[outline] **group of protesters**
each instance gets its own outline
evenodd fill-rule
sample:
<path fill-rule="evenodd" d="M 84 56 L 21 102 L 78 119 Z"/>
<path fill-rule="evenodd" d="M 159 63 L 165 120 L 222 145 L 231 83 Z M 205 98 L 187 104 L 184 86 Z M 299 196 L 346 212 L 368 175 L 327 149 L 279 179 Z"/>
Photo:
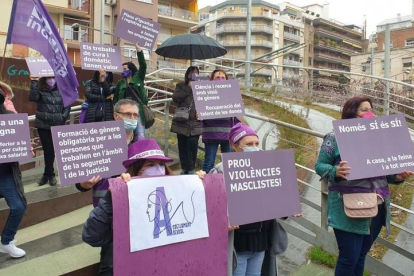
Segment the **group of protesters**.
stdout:
<path fill-rule="evenodd" d="M 389 200 L 388 183 L 399 184 L 414 173 L 410 171 L 404 171 L 399 174 L 369 179 L 348 181 L 347 177 L 352 169 L 341 159 L 334 134 L 329 132 L 325 137 L 316 165 L 316 172 L 329 183 L 329 205 L 328 210 L 329 224 L 333 227 L 339 250 L 339 256 L 335 275 L 362 275 L 366 256 L 383 225 L 389 226 Z M 149 104 L 144 85 L 146 63 L 140 47 L 137 43 L 139 69 L 131 62 L 123 63 L 122 79 L 114 84 L 112 73 L 102 70 L 96 71 L 93 78 L 86 85 L 85 123 L 118 120 L 124 123 L 128 148 L 128 159 L 123 162 L 125 173 L 112 177 L 120 177 L 126 182 L 137 176 L 153 177 L 174 174 L 166 164 L 174 160 L 164 154 L 154 139 L 146 139 L 143 106 Z M 230 152 L 260 152 L 259 136 L 255 131 L 234 117 L 205 120 L 200 120 L 196 110 L 191 85 L 200 73 L 198 67 L 190 66 L 185 73 L 183 82 L 177 84 L 172 99 L 178 108 L 187 108 L 189 115 L 187 120 L 172 120 L 171 131 L 177 135 L 181 174 L 196 174 L 203 179 L 206 173 L 223 173 L 223 164 L 216 162 L 218 147 L 221 153 Z M 235 256 L 229 266 L 229 276 L 276 275 L 276 255 L 281 253 L 286 249 L 288 242 L 286 232 L 276 219 L 243 225 L 229 225 L 229 255 Z M 53 187 L 57 182 L 54 172 L 54 154 L 51 127 L 65 124 L 70 112 L 70 107 L 64 107 L 55 79 L 51 77 L 39 78 L 31 77 L 29 100 L 37 103 L 36 120 L 35 124 L 43 147 L 45 159 L 45 171 L 38 185 L 49 184 Z M 99 275 L 113 275 L 113 210 L 109 179 L 97 175 L 86 181 L 75 185 L 80 192 L 93 190 L 93 204 L 94 208 L 84 226 L 82 240 L 94 247 L 101 247 L 101 258 Z M 16 247 L 14 238 L 27 206 L 18 162 L 0 164 L 0 193 L 6 200 L 10 208 L 10 214 L 1 236 L 0 252 L 7 253 L 16 258 L 22 257 L 26 254 L 23 249 Z M 355 192 L 355 186 L 359 192 L 370 192 L 372 187 L 367 188 L 365 183 L 371 183 L 378 194 L 382 194 L 378 215 L 370 220 L 345 217 L 341 192 Z M 343 108 L 342 119 L 362 118 L 374 116 L 372 104 L 369 98 L 354 97 L 348 100 Z M 16 113 L 11 101 L 13 94 L 10 87 L 0 81 L 0 114 Z M 200 135 L 204 144 L 204 161 L 201 170 L 196 171 Z M 211 72 L 210 81 L 221 81 L 229 79 L 225 71 L 218 69 Z"/>

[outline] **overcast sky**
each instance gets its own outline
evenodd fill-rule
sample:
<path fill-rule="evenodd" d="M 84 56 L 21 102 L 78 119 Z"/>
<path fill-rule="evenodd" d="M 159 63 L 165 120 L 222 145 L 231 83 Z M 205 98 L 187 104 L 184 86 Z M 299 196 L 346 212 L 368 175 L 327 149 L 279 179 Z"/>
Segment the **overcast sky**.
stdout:
<path fill-rule="evenodd" d="M 295 5 L 302 6 L 314 3 L 322 4 L 329 3 L 329 14 L 331 18 L 346 24 L 354 24 L 362 27 L 364 18 L 366 14 L 368 35 L 376 31 L 376 25 L 385 19 L 397 17 L 398 12 L 402 16 L 411 15 L 412 8 L 411 8 L 413 0 L 332 0 L 328 1 L 324 0 L 289 0 L 288 2 Z M 225 1 L 222 0 L 198 0 L 199 9 L 209 5 L 214 5 Z M 280 3 L 284 1 L 272 0 L 266 1 L 275 4 Z"/>

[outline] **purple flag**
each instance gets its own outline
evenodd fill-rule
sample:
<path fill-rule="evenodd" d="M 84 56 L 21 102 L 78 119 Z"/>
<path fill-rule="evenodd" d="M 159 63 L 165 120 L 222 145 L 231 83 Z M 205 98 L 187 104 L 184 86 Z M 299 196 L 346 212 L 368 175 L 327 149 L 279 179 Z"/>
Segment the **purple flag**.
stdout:
<path fill-rule="evenodd" d="M 73 66 L 70 62 L 62 40 L 56 27 L 41 0 L 14 0 L 7 37 L 7 44 L 19 44 L 27 46 L 36 50 L 44 56 L 52 68 L 55 73 L 55 77 L 65 106 L 69 106 L 79 98 L 77 90 L 78 84 Z"/>

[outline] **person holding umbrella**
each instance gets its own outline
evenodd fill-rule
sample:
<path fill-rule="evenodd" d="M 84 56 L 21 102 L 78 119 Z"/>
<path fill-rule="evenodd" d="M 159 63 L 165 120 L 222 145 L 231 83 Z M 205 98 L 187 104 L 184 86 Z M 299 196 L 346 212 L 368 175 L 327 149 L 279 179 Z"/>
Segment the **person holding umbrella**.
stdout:
<path fill-rule="evenodd" d="M 139 66 L 139 70 L 132 62 L 123 63 L 123 71 L 122 75 L 123 79 L 119 80 L 116 85 L 113 101 L 114 105 L 115 103 L 122 99 L 131 99 L 135 101 L 139 104 L 139 110 L 140 116 L 136 132 L 137 135 L 145 138 L 145 118 L 143 110 L 144 110 L 143 105 L 148 105 L 148 98 L 146 92 L 144 88 L 144 81 L 146 73 L 147 66 L 144 55 L 141 48 L 138 43 L 135 45 L 137 53 Z"/>

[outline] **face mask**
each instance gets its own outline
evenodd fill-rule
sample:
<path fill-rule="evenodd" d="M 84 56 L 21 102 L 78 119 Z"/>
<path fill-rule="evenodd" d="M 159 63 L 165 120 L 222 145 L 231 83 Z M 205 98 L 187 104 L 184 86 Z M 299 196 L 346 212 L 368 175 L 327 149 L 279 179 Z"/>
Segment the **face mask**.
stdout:
<path fill-rule="evenodd" d="M 55 78 L 49 78 L 47 79 L 46 80 L 46 84 L 47 84 L 49 88 L 53 88 L 55 86 L 56 82 Z"/>
<path fill-rule="evenodd" d="M 243 152 L 253 152 L 260 151 L 260 149 L 261 148 L 257 147 L 253 146 L 255 147 L 245 147 L 241 148 L 243 149 Z"/>
<path fill-rule="evenodd" d="M 129 78 L 127 77 L 131 76 L 132 73 L 131 70 L 126 70 L 122 72 L 122 77 L 125 78 Z"/>
<path fill-rule="evenodd" d="M 191 81 L 196 81 L 198 77 L 198 74 L 194 73 L 191 75 Z"/>
<path fill-rule="evenodd" d="M 130 132 L 134 131 L 136 129 L 138 122 L 137 120 L 129 119 L 123 119 L 124 123 L 125 131 Z"/>
<path fill-rule="evenodd" d="M 375 117 L 375 115 L 372 111 L 368 111 L 370 112 L 367 112 L 359 116 L 361 118 L 370 118 Z"/>
<path fill-rule="evenodd" d="M 160 176 L 165 175 L 165 167 L 158 164 L 156 165 L 155 165 L 146 169 L 147 170 L 143 171 L 141 175 L 144 176 Z"/>

